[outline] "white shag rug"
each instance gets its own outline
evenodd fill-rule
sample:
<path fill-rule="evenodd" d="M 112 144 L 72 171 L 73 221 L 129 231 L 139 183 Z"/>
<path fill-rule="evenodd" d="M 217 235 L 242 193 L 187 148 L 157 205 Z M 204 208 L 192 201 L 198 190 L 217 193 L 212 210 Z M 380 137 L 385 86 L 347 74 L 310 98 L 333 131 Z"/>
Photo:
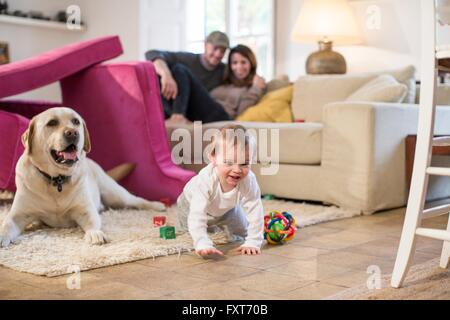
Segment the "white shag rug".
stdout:
<path fill-rule="evenodd" d="M 100 246 L 92 246 L 85 243 L 83 239 L 83 233 L 80 228 L 66 229 L 59 229 L 45 228 L 26 232 L 12 245 L 7 248 L 0 248 L 0 265 L 19 271 L 50 277 L 73 273 L 76 270 L 82 271 L 145 259 L 182 253 L 193 249 L 192 240 L 188 234 L 178 234 L 174 240 L 164 240 L 159 238 L 159 228 L 153 227 L 152 217 L 162 213 L 130 210 L 110 210 L 102 213 L 102 229 L 111 241 L 107 244 Z M 298 227 L 304 227 L 322 222 L 358 216 L 360 212 L 346 210 L 335 207 L 330 207 L 277 200 L 263 200 L 265 211 L 267 213 L 273 210 L 291 212 L 295 218 Z M 224 244 L 228 242 L 228 237 L 224 232 L 220 231 L 210 235 L 215 244 Z M 176 208 L 172 206 L 167 213 L 169 225 L 175 225 Z M 5 205 L 0 208 L 0 224 L 1 224 L 11 205 Z"/>

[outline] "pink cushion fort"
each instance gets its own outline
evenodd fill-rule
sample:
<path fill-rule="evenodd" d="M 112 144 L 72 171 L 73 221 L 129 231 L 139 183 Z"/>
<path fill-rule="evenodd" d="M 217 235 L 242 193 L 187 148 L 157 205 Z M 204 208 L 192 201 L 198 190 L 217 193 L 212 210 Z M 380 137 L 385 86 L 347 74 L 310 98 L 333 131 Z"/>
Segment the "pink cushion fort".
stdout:
<path fill-rule="evenodd" d="M 92 141 L 92 151 L 89 156 L 107 170 L 123 163 L 136 163 L 136 169 L 120 183 L 134 194 L 153 200 L 169 198 L 174 202 L 189 179 L 195 176 L 193 172 L 181 169 L 172 162 L 165 129 L 158 81 L 154 66 L 149 62 L 137 62 L 103 65 L 99 64 L 122 54 L 122 47 L 118 37 L 110 36 L 71 45 L 28 59 L 6 65 L 0 66 L 0 99 L 35 89 L 59 81 L 62 89 L 62 103 L 51 103 L 43 101 L 34 101 L 0 100 L 0 189 L 15 191 L 14 175 L 16 162 L 24 150 L 20 138 L 33 116 L 49 108 L 63 105 L 75 109 L 85 119 Z"/>

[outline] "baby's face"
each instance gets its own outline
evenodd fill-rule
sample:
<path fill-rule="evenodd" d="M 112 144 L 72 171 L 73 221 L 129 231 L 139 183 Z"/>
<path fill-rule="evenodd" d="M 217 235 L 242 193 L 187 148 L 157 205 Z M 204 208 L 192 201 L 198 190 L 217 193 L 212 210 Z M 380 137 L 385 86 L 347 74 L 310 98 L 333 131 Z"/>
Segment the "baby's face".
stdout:
<path fill-rule="evenodd" d="M 228 152 L 226 152 L 226 146 L 224 146 L 223 151 L 212 157 L 213 164 L 216 166 L 219 177 L 221 182 L 232 188 L 236 187 L 238 183 L 246 177 L 249 173 L 250 169 L 250 165 L 249 152 L 248 148 L 239 152 L 238 147 L 234 146 L 228 149 Z"/>

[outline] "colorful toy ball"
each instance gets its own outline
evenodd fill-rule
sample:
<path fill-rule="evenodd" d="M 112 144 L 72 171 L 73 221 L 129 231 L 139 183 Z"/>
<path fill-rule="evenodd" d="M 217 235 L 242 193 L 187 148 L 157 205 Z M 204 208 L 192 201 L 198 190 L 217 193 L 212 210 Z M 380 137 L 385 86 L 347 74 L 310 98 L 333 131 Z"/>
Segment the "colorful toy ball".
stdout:
<path fill-rule="evenodd" d="M 264 236 L 268 243 L 275 245 L 283 244 L 293 239 L 296 233 L 295 220 L 290 213 L 286 212 L 281 213 L 273 210 L 270 214 L 265 216 L 264 220 L 265 232 Z"/>

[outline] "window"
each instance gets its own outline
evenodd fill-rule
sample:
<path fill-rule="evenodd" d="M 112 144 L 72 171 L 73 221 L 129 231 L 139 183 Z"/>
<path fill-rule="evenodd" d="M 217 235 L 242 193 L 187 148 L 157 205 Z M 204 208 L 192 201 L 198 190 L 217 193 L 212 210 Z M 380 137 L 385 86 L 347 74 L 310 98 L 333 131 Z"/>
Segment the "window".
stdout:
<path fill-rule="evenodd" d="M 238 44 L 244 44 L 250 47 L 255 53 L 257 57 L 259 66 L 257 72 L 269 80 L 273 77 L 274 69 L 274 5 L 273 0 L 187 0 L 186 16 L 186 50 L 193 52 L 201 53 L 204 49 L 203 45 L 205 37 L 211 32 L 215 30 L 224 31 L 229 35 L 232 47 Z"/>

